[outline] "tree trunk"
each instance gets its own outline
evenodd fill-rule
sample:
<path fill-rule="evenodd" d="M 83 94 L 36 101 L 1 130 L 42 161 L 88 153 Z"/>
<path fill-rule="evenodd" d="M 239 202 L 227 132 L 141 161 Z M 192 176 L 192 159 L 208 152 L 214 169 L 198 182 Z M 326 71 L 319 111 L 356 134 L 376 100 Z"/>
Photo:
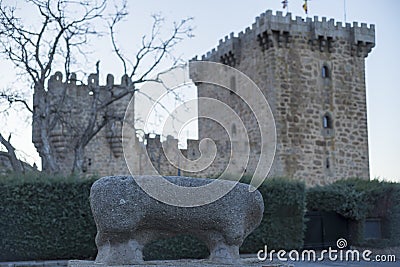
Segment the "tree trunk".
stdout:
<path fill-rule="evenodd" d="M 43 161 L 42 166 L 43 171 L 47 172 L 52 174 L 59 173 L 60 169 L 57 163 L 55 155 L 52 146 L 50 142 L 49 135 L 51 130 L 50 127 L 50 113 L 47 101 L 47 93 L 44 89 L 44 80 L 43 83 L 39 82 L 35 85 L 33 117 L 33 121 L 37 123 L 36 126 L 40 133 L 40 143 L 41 141 L 40 151 L 39 151 Z"/>
<path fill-rule="evenodd" d="M 41 126 L 43 127 L 40 129 L 41 143 L 42 141 L 41 153 L 44 157 L 42 158 L 45 162 L 46 163 L 42 165 L 45 166 L 44 172 L 45 171 L 52 174 L 60 173 L 59 172 L 60 170 L 58 166 L 55 158 L 52 152 L 52 148 L 50 142 L 48 132 L 45 127 Z"/>
<path fill-rule="evenodd" d="M 0 143 L 4 145 L 7 151 L 10 162 L 14 172 L 18 174 L 22 174 L 24 171 L 21 161 L 18 160 L 15 153 L 15 149 L 8 140 L 4 139 L 4 138 L 0 133 Z"/>
<path fill-rule="evenodd" d="M 74 163 L 72 171 L 72 174 L 82 174 L 83 170 L 84 160 L 84 147 L 81 145 L 79 144 L 75 147 L 74 152 Z"/>

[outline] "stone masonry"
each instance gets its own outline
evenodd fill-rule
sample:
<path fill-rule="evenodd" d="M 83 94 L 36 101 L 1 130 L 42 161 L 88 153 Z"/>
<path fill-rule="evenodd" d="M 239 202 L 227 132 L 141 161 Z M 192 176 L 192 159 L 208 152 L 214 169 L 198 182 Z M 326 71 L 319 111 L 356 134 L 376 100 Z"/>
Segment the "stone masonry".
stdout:
<path fill-rule="evenodd" d="M 280 12 L 267 11 L 258 17 L 253 25 L 237 35 L 231 34 L 220 41 L 218 47 L 200 58 L 201 60 L 223 63 L 241 71 L 250 77 L 262 91 L 267 98 L 273 113 L 277 130 L 277 148 L 270 176 L 287 177 L 304 180 L 308 185 L 326 184 L 342 178 L 356 177 L 369 179 L 369 171 L 367 119 L 365 73 L 365 59 L 375 45 L 375 26 L 363 23 L 359 26 L 357 22 L 344 24 L 318 17 L 304 19 L 300 17 L 292 18 L 290 12 L 285 16 Z M 86 174 L 109 175 L 129 174 L 122 152 L 122 119 L 117 119 L 102 130 L 89 144 L 85 152 L 85 170 Z M 249 137 L 251 154 L 248 166 L 244 171 L 250 175 L 258 161 L 260 150 L 260 135 L 257 122 L 249 107 L 235 94 L 223 88 L 197 83 L 198 96 L 219 99 L 234 109 L 244 122 Z M 63 82 L 61 73 L 57 72 L 49 81 L 49 90 L 54 93 L 54 102 L 63 90 L 69 90 L 67 95 L 70 99 L 68 118 L 78 123 L 84 121 L 87 103 L 85 99 L 90 97 L 90 83 L 98 83 L 98 77 L 92 74 L 89 78 L 88 85 L 78 85 L 72 81 Z M 134 171 L 135 175 L 151 173 L 149 163 L 144 155 L 147 151 L 155 168 L 163 175 L 178 175 L 178 169 L 170 164 L 165 156 L 159 136 L 152 138 L 146 135 L 145 141 L 140 143 L 136 137 L 134 148 L 137 154 Z M 214 140 L 218 149 L 217 157 L 214 163 L 201 173 L 182 173 L 182 175 L 217 176 L 227 164 L 233 142 L 240 143 L 244 140 L 229 140 L 223 128 L 206 119 L 199 119 L 199 139 L 208 137 Z M 74 152 L 69 145 L 70 130 L 60 124 L 54 129 L 51 137 L 60 162 L 64 162 L 65 170 L 71 167 Z M 181 153 L 192 160 L 199 156 L 199 140 L 192 140 L 188 140 L 188 148 Z M 109 74 L 106 86 L 100 86 L 105 94 L 127 85 L 128 81 L 123 77 L 119 85 L 114 85 L 113 76 Z M 122 117 L 130 99 L 124 97 L 113 108 L 115 113 Z M 163 148 L 177 150 L 177 140 L 169 136 Z M 33 140 L 36 146 L 40 146 L 37 129 L 33 123 Z M 239 86 L 234 77 L 223 77 L 230 80 L 231 89 Z M 199 116 L 204 113 L 206 107 L 199 105 Z M 232 132 L 237 126 L 231 125 Z"/>
<path fill-rule="evenodd" d="M 233 34 L 220 41 L 218 47 L 201 58 L 203 60 L 223 63 L 238 69 L 250 77 L 261 89 L 269 101 L 275 120 L 277 131 L 277 150 L 270 176 L 281 177 L 291 177 L 303 180 L 309 185 L 324 184 L 339 179 L 353 177 L 369 179 L 369 165 L 365 73 L 365 59 L 375 44 L 375 25 L 358 24 L 354 21 L 353 26 L 324 18 L 320 22 L 318 17 L 304 19 L 298 16 L 293 20 L 289 12 L 285 17 L 280 11 L 273 15 L 271 10 L 256 18 L 255 23 L 237 36 Z M 198 88 L 198 96 L 216 98 L 226 103 L 239 113 L 249 133 L 252 158 L 248 167 L 253 169 L 259 150 L 260 135 L 257 131 L 257 122 L 251 115 L 248 108 L 238 97 L 227 90 L 199 83 Z M 199 139 L 208 137 L 214 140 L 221 140 L 226 138 L 220 126 L 206 119 L 199 119 Z M 204 107 L 199 104 L 199 116 L 205 112 Z M 235 77 L 232 77 L 231 88 L 235 88 Z"/>
<path fill-rule="evenodd" d="M 128 76 L 122 76 L 120 84 L 114 84 L 114 78 L 112 74 L 107 75 L 107 80 L 106 85 L 99 85 L 99 80 L 96 74 L 89 75 L 87 84 L 79 84 L 74 73 L 64 82 L 62 72 L 57 72 L 48 80 L 48 90 L 51 108 L 56 110 L 60 118 L 57 122 L 50 134 L 50 141 L 53 149 L 56 153 L 57 161 L 60 163 L 61 171 L 67 174 L 72 170 L 74 155 L 74 140 L 87 125 L 90 114 L 91 99 L 94 88 L 98 88 L 100 95 L 100 100 L 110 94 L 118 94 L 119 91 L 129 86 L 129 80 Z M 92 139 L 86 148 L 84 162 L 83 171 L 90 175 L 121 174 L 125 174 L 129 173 L 124 160 L 122 145 L 122 125 L 125 111 L 131 98 L 129 94 L 111 105 L 106 111 L 108 115 L 112 114 L 113 119 Z M 37 148 L 41 146 L 40 130 L 34 120 L 33 122 L 33 132 L 32 136 L 33 142 Z M 106 114 L 99 114 L 98 117 L 104 116 Z M 34 96 L 34 107 L 35 105 L 35 94 Z"/>

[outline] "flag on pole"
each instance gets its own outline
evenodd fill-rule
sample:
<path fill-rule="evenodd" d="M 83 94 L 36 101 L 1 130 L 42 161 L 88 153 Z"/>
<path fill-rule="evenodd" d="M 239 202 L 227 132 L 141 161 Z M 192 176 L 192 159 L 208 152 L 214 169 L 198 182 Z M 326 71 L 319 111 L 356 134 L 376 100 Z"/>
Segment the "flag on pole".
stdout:
<path fill-rule="evenodd" d="M 283 9 L 287 8 L 288 4 L 288 0 L 284 0 L 281 2 L 283 5 Z"/>
<path fill-rule="evenodd" d="M 303 0 L 305 1 L 302 7 L 303 7 L 304 10 L 307 15 L 308 13 L 308 9 L 307 0 Z"/>

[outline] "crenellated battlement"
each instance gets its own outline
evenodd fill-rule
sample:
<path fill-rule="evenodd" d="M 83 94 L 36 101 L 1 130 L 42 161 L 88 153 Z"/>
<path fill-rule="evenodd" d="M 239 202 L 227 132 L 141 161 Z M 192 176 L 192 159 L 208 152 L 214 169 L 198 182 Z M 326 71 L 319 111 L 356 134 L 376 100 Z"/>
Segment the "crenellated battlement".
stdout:
<path fill-rule="evenodd" d="M 93 73 L 88 76 L 86 85 L 83 83 L 78 85 L 78 81 L 77 78 L 76 73 L 71 73 L 69 78 L 64 80 L 63 75 L 59 70 L 52 75 L 50 77 L 48 81 L 48 86 L 49 90 L 55 89 L 59 88 L 63 86 L 89 86 L 87 87 L 99 86 L 99 78 L 97 74 Z M 128 75 L 122 75 L 120 84 L 115 84 L 114 80 L 114 76 L 111 74 L 107 74 L 106 81 L 105 85 L 100 85 L 101 88 L 108 88 L 110 89 L 116 87 L 126 87 L 132 85 Z"/>
<path fill-rule="evenodd" d="M 71 132 L 78 133 L 86 127 L 88 121 L 91 117 L 91 108 L 94 100 L 103 103 L 110 101 L 113 97 L 125 92 L 131 92 L 131 81 L 127 75 L 122 75 L 120 84 L 115 84 L 113 74 L 107 74 L 105 85 L 100 85 L 99 79 L 99 75 L 93 73 L 88 76 L 86 82 L 77 79 L 76 73 L 71 73 L 68 78 L 64 78 L 62 72 L 58 71 L 49 77 L 48 82 L 48 99 L 49 107 L 52 111 L 57 112 L 59 118 L 48 136 L 58 157 L 64 161 L 71 161 L 71 145 L 74 137 L 70 134 Z M 107 114 L 110 118 L 102 133 L 107 141 L 110 150 L 116 159 L 123 155 L 122 144 L 122 120 L 125 113 L 126 107 L 131 99 L 131 95 L 127 94 L 105 108 L 99 111 L 98 117 L 101 118 Z M 34 120 L 32 138 L 36 147 L 41 147 L 40 129 Z M 34 107 L 38 100 L 35 93 L 33 99 Z M 93 98 L 96 92 L 98 98 Z"/>
<path fill-rule="evenodd" d="M 264 52 L 272 47 L 285 48 L 289 48 L 294 38 L 292 37 L 302 36 L 307 37 L 312 50 L 318 49 L 322 52 L 326 51 L 332 53 L 335 45 L 335 41 L 342 40 L 350 44 L 351 54 L 355 56 L 362 56 L 366 57 L 371 50 L 375 45 L 375 25 L 372 24 L 368 27 L 367 23 L 363 23 L 359 26 L 357 21 L 352 24 L 348 23 L 337 22 L 333 19 L 328 20 L 323 16 L 320 21 L 318 15 L 313 18 L 304 18 L 297 16 L 293 19 L 291 13 L 284 14 L 278 10 L 274 16 L 273 11 L 269 10 L 259 16 L 251 26 L 240 32 L 236 35 L 233 33 L 220 40 L 218 46 L 201 57 L 201 60 L 205 60 L 218 61 L 227 65 L 234 66 L 240 62 L 240 56 L 241 47 L 247 41 L 257 41 Z M 193 60 L 197 60 L 196 56 Z"/>

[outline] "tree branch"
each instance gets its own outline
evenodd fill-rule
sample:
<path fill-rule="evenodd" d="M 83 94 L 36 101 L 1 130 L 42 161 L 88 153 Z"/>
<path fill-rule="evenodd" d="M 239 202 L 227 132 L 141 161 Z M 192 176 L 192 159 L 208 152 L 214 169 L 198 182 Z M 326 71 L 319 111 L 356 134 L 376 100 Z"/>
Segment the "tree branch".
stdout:
<path fill-rule="evenodd" d="M 8 157 L 9 159 L 14 172 L 18 174 L 19 174 L 23 173 L 23 169 L 22 164 L 17 158 L 15 152 L 15 148 L 11 145 L 10 141 L 11 137 L 11 133 L 9 136 L 8 140 L 7 140 L 3 137 L 1 133 L 0 134 L 0 143 L 6 148 Z"/>
<path fill-rule="evenodd" d="M 14 103 L 20 103 L 31 113 L 33 113 L 33 111 L 31 107 L 29 105 L 25 99 L 17 94 L 8 94 L 4 92 L 0 92 L 0 99 L 2 99 L 6 100 L 9 104 L 10 106 Z"/>

